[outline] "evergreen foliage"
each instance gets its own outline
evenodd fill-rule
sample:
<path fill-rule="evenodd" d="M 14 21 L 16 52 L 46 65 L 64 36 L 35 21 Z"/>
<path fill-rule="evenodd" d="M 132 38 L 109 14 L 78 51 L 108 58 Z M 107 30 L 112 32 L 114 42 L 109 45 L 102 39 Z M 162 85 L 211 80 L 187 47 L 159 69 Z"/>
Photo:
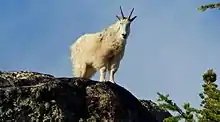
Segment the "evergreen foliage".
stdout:
<path fill-rule="evenodd" d="M 202 122 L 220 122 L 220 89 L 219 91 L 218 86 L 216 83 L 216 78 L 217 76 L 213 69 L 209 69 L 206 73 L 203 74 L 203 78 L 204 84 L 202 85 L 203 89 L 202 93 L 199 94 L 200 97 L 202 101 L 201 100 L 200 108 L 194 108 L 190 106 L 190 103 L 186 103 L 182 105 L 183 109 L 182 109 L 175 103 L 170 99 L 169 100 L 169 95 L 164 95 L 160 93 L 157 93 L 159 97 L 157 101 L 158 101 L 159 106 L 163 109 L 170 111 L 176 112 L 178 114 L 177 115 L 165 119 L 164 122 L 177 122 L 183 119 L 186 122 L 197 122 L 195 121 Z"/>
<path fill-rule="evenodd" d="M 218 3 L 211 4 L 203 5 L 199 6 L 197 9 L 203 12 L 207 10 L 207 9 L 211 9 L 216 8 L 220 9 L 220 2 Z"/>

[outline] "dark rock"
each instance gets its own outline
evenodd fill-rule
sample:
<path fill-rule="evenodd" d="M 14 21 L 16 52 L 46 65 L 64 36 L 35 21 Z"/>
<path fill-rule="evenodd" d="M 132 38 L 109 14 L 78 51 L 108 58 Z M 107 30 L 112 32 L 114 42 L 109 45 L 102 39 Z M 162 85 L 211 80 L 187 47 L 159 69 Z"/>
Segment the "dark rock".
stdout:
<path fill-rule="evenodd" d="M 54 76 L 35 72 L 23 71 L 17 72 L 0 72 L 0 121 L 3 122 L 17 121 L 18 122 L 28 121 L 49 122 L 79 122 L 77 121 L 86 122 L 158 122 L 162 121 L 164 117 L 172 116 L 167 112 L 163 111 L 154 103 L 150 101 L 145 100 L 141 100 L 141 102 L 136 98 L 128 91 L 122 87 L 118 85 L 114 84 L 110 82 L 101 82 L 93 81 L 88 79 L 76 78 L 55 78 Z"/>
<path fill-rule="evenodd" d="M 162 122 L 164 119 L 165 118 L 172 116 L 170 113 L 160 108 L 159 107 L 158 105 L 150 100 L 140 100 L 141 103 L 143 103 L 141 104 L 145 106 L 147 110 L 151 112 L 156 118 L 158 122 Z"/>

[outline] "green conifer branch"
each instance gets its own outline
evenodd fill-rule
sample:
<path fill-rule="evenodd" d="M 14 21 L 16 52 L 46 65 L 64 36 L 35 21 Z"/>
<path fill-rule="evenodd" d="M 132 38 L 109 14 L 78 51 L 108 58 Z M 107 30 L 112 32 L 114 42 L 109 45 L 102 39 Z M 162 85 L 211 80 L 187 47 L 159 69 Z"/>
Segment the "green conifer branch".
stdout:
<path fill-rule="evenodd" d="M 218 3 L 212 4 L 202 5 L 197 8 L 198 10 L 203 12 L 207 10 L 207 9 L 211 9 L 216 8 L 220 9 L 220 2 Z"/>
<path fill-rule="evenodd" d="M 182 119 L 186 120 L 184 121 L 187 122 L 197 122 L 195 121 L 202 122 L 220 122 L 220 91 L 217 87 L 219 86 L 214 82 L 216 82 L 217 76 L 213 69 L 209 69 L 206 73 L 203 74 L 203 78 L 204 84 L 202 85 L 203 89 L 203 92 L 199 94 L 202 100 L 200 106 L 202 107 L 198 109 L 197 109 L 190 106 L 190 103 L 186 103 L 182 106 L 184 110 L 183 110 L 175 103 L 170 99 L 169 100 L 169 95 L 164 95 L 160 93 L 157 93 L 159 97 L 157 101 L 159 106 L 163 109 L 170 111 L 176 112 L 179 114 L 178 115 L 171 117 L 165 119 L 164 122 L 177 122 Z"/>

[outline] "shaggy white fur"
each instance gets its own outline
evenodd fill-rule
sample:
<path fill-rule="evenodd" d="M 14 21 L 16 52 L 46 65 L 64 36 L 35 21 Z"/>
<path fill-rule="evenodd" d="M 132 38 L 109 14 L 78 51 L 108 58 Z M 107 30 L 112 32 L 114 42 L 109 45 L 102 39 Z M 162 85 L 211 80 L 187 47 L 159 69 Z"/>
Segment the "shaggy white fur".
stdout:
<path fill-rule="evenodd" d="M 99 81 L 106 81 L 106 71 L 108 70 L 110 75 L 109 80 L 110 81 L 114 83 L 115 83 L 114 76 L 118 69 L 121 61 L 124 55 L 125 48 L 127 39 L 130 33 L 130 23 L 137 17 L 130 18 L 134 8 L 132 10 L 129 16 L 130 17 L 124 17 L 121 7 L 120 8 L 122 16 L 122 17 L 115 16 L 119 19 L 115 23 L 111 25 L 107 28 L 100 32 L 85 34 L 81 36 L 72 44 L 70 48 L 71 52 L 71 58 L 73 69 L 73 75 L 76 77 L 90 78 L 98 71 L 100 71 L 100 77 Z"/>

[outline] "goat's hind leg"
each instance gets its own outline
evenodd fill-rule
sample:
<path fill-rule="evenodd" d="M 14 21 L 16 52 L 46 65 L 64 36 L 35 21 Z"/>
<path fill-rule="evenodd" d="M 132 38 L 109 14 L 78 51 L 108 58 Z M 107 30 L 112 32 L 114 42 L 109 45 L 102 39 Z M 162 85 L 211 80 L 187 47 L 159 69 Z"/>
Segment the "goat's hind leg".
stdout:
<path fill-rule="evenodd" d="M 85 78 L 86 72 L 86 64 L 81 64 L 83 63 L 75 65 L 74 70 L 74 76 L 77 77 Z"/>
<path fill-rule="evenodd" d="M 87 65 L 86 70 L 85 77 L 89 79 L 96 73 L 96 69 L 91 66 Z"/>

